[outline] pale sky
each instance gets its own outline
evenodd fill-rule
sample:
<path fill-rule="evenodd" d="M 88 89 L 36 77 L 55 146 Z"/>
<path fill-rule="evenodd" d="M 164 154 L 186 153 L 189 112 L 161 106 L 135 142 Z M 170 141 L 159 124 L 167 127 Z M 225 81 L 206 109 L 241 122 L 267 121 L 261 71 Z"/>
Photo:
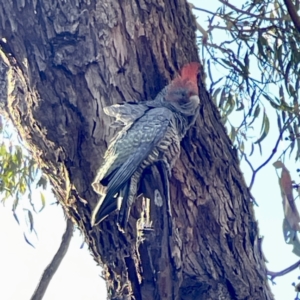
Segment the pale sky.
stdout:
<path fill-rule="evenodd" d="M 22 229 L 13 218 L 10 208 L 7 205 L 6 209 L 0 206 L 0 240 L 2 245 L 0 259 L 0 280 L 1 284 L 0 299 L 7 300 L 29 300 L 41 276 L 44 269 L 48 265 L 60 244 L 62 235 L 65 229 L 65 222 L 61 207 L 54 205 L 48 205 L 41 213 L 34 216 L 35 226 L 38 233 L 38 240 L 34 239 L 34 235 L 29 235 L 31 242 L 36 246 L 35 250 L 24 241 Z M 106 299 L 106 289 L 105 282 L 99 277 L 101 270 L 96 264 L 87 249 L 86 245 L 80 250 L 83 240 L 77 229 L 71 241 L 70 247 L 61 265 L 53 278 L 43 300 L 60 300 L 64 299 L 81 300 L 97 300 Z M 22 209 L 18 209 L 18 214 L 22 220 Z M 55 199 L 48 199 L 50 204 Z"/>
<path fill-rule="evenodd" d="M 23 236 L 24 226 L 19 226 L 14 219 L 11 210 L 11 206 L 7 203 L 5 208 L 0 205 L 0 240 L 2 245 L 0 259 L 0 279 L 1 285 L 0 298 L 6 300 L 29 300 L 37 284 L 44 269 L 49 263 L 59 246 L 65 226 L 62 209 L 55 205 L 48 205 L 54 201 L 49 194 L 46 199 L 48 204 L 42 212 L 34 216 L 35 227 L 38 233 L 38 240 L 32 235 L 28 236 L 37 249 L 34 249 L 25 242 Z M 265 255 L 269 262 L 266 266 L 273 271 L 279 271 L 296 262 L 299 258 L 291 252 L 291 246 L 286 245 L 283 238 L 282 229 L 283 213 L 281 196 L 275 169 L 272 165 L 275 159 L 265 167 L 257 174 L 255 184 L 252 191 L 260 207 L 256 208 L 256 217 L 259 221 L 260 233 L 264 236 L 263 249 Z M 106 291 L 105 282 L 99 277 L 101 270 L 96 264 L 86 248 L 80 249 L 83 240 L 77 229 L 72 240 L 69 250 L 60 267 L 51 282 L 43 300 L 61 300 L 65 299 L 80 300 L 106 300 Z M 283 277 L 275 278 L 277 285 L 271 287 L 277 300 L 291 300 L 295 298 L 295 293 L 291 283 L 295 281 L 300 274 L 298 270 Z M 269 136 L 263 143 L 263 157 L 257 153 L 251 158 L 254 166 L 259 166 L 265 159 L 273 148 L 278 135 L 277 125 L 272 127 Z M 293 179 L 299 179 L 293 159 L 287 166 L 291 172 Z M 250 180 L 249 167 L 242 162 L 241 167 L 248 184 Z M 205 8 L 213 11 L 218 6 L 216 0 L 211 0 Z M 276 118 L 270 113 L 271 124 L 276 124 Z M 18 210 L 19 219 L 22 220 L 22 206 Z M 200 5 L 200 0 L 191 1 L 195 6 Z M 206 24 L 203 20 L 201 24 L 205 28 Z M 39 194 L 34 198 L 39 199 Z"/>

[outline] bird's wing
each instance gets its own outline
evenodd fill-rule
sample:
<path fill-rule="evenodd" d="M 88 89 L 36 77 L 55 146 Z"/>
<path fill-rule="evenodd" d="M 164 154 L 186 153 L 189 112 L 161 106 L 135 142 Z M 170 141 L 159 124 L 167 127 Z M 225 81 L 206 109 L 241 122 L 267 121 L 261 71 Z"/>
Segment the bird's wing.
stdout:
<path fill-rule="evenodd" d="M 168 127 L 173 116 L 172 112 L 166 108 L 154 108 L 150 110 L 129 128 L 129 130 L 117 139 L 111 149 L 111 155 L 113 152 L 115 156 L 113 162 L 111 159 L 106 176 L 112 174 L 108 183 L 105 197 L 101 200 L 101 204 L 96 206 L 98 210 L 93 212 L 95 223 L 97 223 L 103 219 L 108 214 L 114 210 L 110 211 L 110 207 L 115 209 L 116 205 L 111 203 L 117 201 L 114 197 L 126 184 L 134 173 L 164 137 L 165 137 Z M 107 161 L 110 161 L 109 157 L 107 157 Z"/>
<path fill-rule="evenodd" d="M 125 125 L 129 123 L 133 122 L 143 116 L 145 112 L 149 109 L 149 107 L 145 105 L 137 103 L 126 103 L 122 104 L 115 104 L 110 106 L 104 107 L 104 111 L 106 115 L 110 116 L 115 118 L 117 120 L 111 125 L 118 124 Z"/>
<path fill-rule="evenodd" d="M 126 103 L 122 104 L 117 104 L 105 107 L 104 108 L 104 112 L 108 115 L 117 119 L 109 126 L 121 126 L 123 127 L 118 134 L 113 137 L 107 150 L 105 154 L 104 160 L 92 184 L 94 191 L 101 194 L 102 187 L 106 186 L 116 172 L 119 165 L 125 161 L 128 157 L 130 153 L 130 144 L 129 146 L 125 143 L 121 152 L 117 149 L 119 141 L 123 139 L 123 136 L 127 134 L 127 133 L 136 121 L 145 114 L 148 109 L 149 111 L 149 106 L 143 104 L 131 103 Z"/>

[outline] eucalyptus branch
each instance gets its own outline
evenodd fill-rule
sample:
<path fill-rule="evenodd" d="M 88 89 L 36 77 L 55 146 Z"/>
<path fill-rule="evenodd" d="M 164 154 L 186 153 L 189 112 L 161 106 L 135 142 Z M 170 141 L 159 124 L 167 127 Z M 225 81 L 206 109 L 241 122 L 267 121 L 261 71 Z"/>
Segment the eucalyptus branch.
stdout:
<path fill-rule="evenodd" d="M 257 169 L 255 169 L 252 175 L 251 181 L 249 186 L 249 190 L 251 190 L 253 186 L 256 175 L 264 166 L 266 166 L 273 157 L 277 151 L 278 146 L 282 138 L 282 136 L 284 132 L 288 127 L 295 119 L 297 117 L 294 117 L 287 121 L 281 130 L 279 136 L 273 149 L 272 152 L 266 161 L 260 165 Z"/>
<path fill-rule="evenodd" d="M 235 53 L 230 49 L 228 49 L 214 43 L 210 43 L 208 42 L 207 41 L 206 46 L 216 49 L 217 49 L 222 52 L 227 54 L 228 55 L 235 61 L 239 60 L 236 57 Z M 226 66 L 218 60 L 218 58 L 211 54 L 209 50 L 208 52 L 213 59 L 219 64 L 221 65 L 226 69 L 230 68 L 228 67 L 230 66 Z M 263 82 L 261 81 L 256 79 L 249 76 L 248 75 L 248 79 L 259 84 L 271 83 L 269 82 L 271 81 Z M 275 69 L 278 73 L 282 73 L 281 72 L 276 66 L 272 67 L 268 62 L 268 66 L 274 70 Z M 242 73 L 243 72 L 239 69 L 233 64 L 232 63 L 232 68 L 236 71 L 240 73 Z M 276 81 L 272 80 L 273 83 L 276 83 Z M 253 54 L 257 59 L 257 57 L 253 52 Z M 278 82 L 280 81 L 282 80 L 278 80 Z"/>
<path fill-rule="evenodd" d="M 73 233 L 73 225 L 72 221 L 68 218 L 66 229 L 64 235 L 63 233 L 62 241 L 59 248 L 57 252 L 50 263 L 46 268 L 34 293 L 32 297 L 31 296 L 31 300 L 41 300 L 43 297 L 49 285 L 49 284 L 55 273 L 58 269 L 64 257 L 67 252 Z"/>
<path fill-rule="evenodd" d="M 294 270 L 300 266 L 300 260 L 298 261 L 292 265 L 287 268 L 283 270 L 278 272 L 274 272 L 267 270 L 267 275 L 270 276 L 270 280 L 273 281 L 276 277 L 281 276 L 283 276 L 289 273 Z"/>
<path fill-rule="evenodd" d="M 281 157 L 285 156 L 286 153 L 289 148 L 291 147 L 292 143 L 290 143 L 286 148 L 280 155 L 277 160 L 280 160 L 281 158 Z"/>
<path fill-rule="evenodd" d="M 255 170 L 253 166 L 249 160 L 248 157 L 245 152 L 240 149 L 238 150 L 241 152 L 242 156 L 241 158 L 244 158 L 246 162 L 249 166 L 253 173 L 254 171 L 255 173 Z"/>
<path fill-rule="evenodd" d="M 293 4 L 291 0 L 284 0 L 284 2 L 286 6 L 293 23 L 300 34 L 300 19 L 297 12 L 295 5 Z"/>
<path fill-rule="evenodd" d="M 262 94 L 266 88 L 267 86 L 270 82 L 262 83 L 265 86 L 261 87 L 254 82 L 253 81 L 254 88 L 253 90 L 257 89 L 259 90 L 259 94 L 254 98 L 256 98 L 251 105 L 251 106 L 247 113 L 244 117 L 243 120 L 240 125 L 237 129 L 238 132 L 245 124 L 246 126 L 246 119 L 251 116 L 251 115 L 253 108 L 257 103 L 258 102 L 260 102 L 259 99 Z M 252 80 L 251 77 L 250 80 Z M 250 94 L 249 95 L 250 97 Z"/>
<path fill-rule="evenodd" d="M 271 25 L 267 27 L 257 28 L 259 27 L 252 29 L 254 28 L 245 29 L 247 28 L 238 28 L 243 26 L 244 25 L 234 24 L 238 32 L 241 33 L 246 32 L 255 33 L 257 32 L 264 33 L 271 30 L 272 29 L 277 29 L 286 30 L 276 25 Z M 231 30 L 227 27 L 226 27 L 218 25 L 212 25 L 209 27 L 209 31 L 210 31 L 214 29 L 227 30 Z M 272 34 L 273 37 L 276 37 L 276 35 L 273 35 L 272 33 L 268 33 L 271 35 Z M 250 24 L 246 26 L 248 27 L 252 27 Z M 232 22 L 234 23 L 233 20 Z"/>
<path fill-rule="evenodd" d="M 193 4 L 189 3 L 190 7 L 193 9 L 208 13 L 208 14 L 215 15 L 217 14 L 215 13 L 210 11 L 202 8 L 197 7 L 196 8 Z"/>
<path fill-rule="evenodd" d="M 267 21 L 266 20 L 274 22 L 275 21 L 279 21 L 282 19 L 280 18 L 269 18 L 264 15 L 266 14 L 259 14 L 261 15 L 254 14 L 244 10 L 240 9 L 239 9 L 235 6 L 231 4 L 226 0 L 219 0 L 220 2 L 226 6 L 230 7 L 233 10 L 244 15 L 247 15 L 254 18 L 258 19 L 262 19 L 263 21 Z"/>

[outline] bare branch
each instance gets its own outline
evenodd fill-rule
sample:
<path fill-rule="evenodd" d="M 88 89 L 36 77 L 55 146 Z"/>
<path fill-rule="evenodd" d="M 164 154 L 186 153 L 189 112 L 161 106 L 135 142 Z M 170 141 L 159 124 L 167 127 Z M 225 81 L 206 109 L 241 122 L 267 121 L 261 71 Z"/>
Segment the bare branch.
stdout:
<path fill-rule="evenodd" d="M 300 266 L 300 260 L 298 261 L 292 265 L 285 269 L 281 271 L 277 272 L 273 272 L 268 270 L 267 273 L 268 276 L 270 276 L 270 280 L 273 281 L 276 277 L 285 275 L 294 270 L 298 267 Z"/>
<path fill-rule="evenodd" d="M 294 120 L 297 117 L 294 117 L 285 123 L 285 124 L 280 132 L 279 136 L 273 149 L 272 152 L 266 161 L 263 163 L 256 169 L 255 170 L 252 175 L 251 181 L 249 186 L 249 190 L 251 190 L 254 183 L 255 177 L 258 171 L 263 168 L 263 167 L 269 163 L 269 162 L 273 157 L 277 151 L 278 146 L 284 132 L 287 128 Z"/>
<path fill-rule="evenodd" d="M 63 233 L 62 241 L 59 248 L 57 252 L 50 263 L 46 268 L 34 293 L 32 297 L 31 296 L 31 300 L 41 300 L 43 297 L 53 276 L 58 269 L 63 259 L 67 252 L 73 233 L 73 225 L 72 221 L 68 218 L 66 229 L 64 235 Z"/>
<path fill-rule="evenodd" d="M 197 7 L 193 4 L 189 2 L 190 3 L 188 3 L 191 8 L 197 10 L 208 13 L 209 14 L 214 15 L 217 13 L 213 12 L 212 12 L 208 10 L 198 7 Z"/>
<path fill-rule="evenodd" d="M 244 158 L 246 162 L 249 166 L 252 172 L 254 173 L 255 171 L 253 166 L 249 160 L 247 155 L 244 153 L 246 152 L 244 152 L 240 149 L 238 150 L 241 152 L 242 156 L 242 158 Z"/>
<path fill-rule="evenodd" d="M 230 7 L 233 10 L 244 15 L 247 15 L 254 18 L 258 19 L 262 19 L 264 21 L 274 21 L 281 20 L 278 18 L 270 18 L 266 17 L 266 13 L 258 15 L 259 14 L 254 14 L 244 10 L 240 9 L 239 9 L 235 6 L 231 4 L 226 0 L 219 0 L 219 2 L 220 2 L 226 6 Z"/>
<path fill-rule="evenodd" d="M 208 39 L 208 35 L 207 31 L 203 28 L 197 20 L 195 20 L 196 22 L 197 29 L 202 33 L 203 37 L 203 43 L 206 43 Z M 188 2 L 189 6 L 191 10 L 194 9 L 199 9 L 195 7 L 192 3 Z M 207 10 L 206 12 L 208 12 Z"/>

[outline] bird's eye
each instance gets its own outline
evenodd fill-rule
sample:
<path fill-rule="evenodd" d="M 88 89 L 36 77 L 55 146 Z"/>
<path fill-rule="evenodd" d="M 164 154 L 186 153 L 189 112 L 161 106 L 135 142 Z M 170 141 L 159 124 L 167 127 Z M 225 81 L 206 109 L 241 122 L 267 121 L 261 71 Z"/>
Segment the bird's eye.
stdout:
<path fill-rule="evenodd" d="M 178 102 L 181 106 L 182 105 L 186 103 L 188 99 L 187 94 L 185 91 L 180 91 L 178 95 Z"/>
<path fill-rule="evenodd" d="M 179 100 L 179 104 L 182 105 L 186 104 L 188 99 L 185 97 L 184 97 Z"/>

